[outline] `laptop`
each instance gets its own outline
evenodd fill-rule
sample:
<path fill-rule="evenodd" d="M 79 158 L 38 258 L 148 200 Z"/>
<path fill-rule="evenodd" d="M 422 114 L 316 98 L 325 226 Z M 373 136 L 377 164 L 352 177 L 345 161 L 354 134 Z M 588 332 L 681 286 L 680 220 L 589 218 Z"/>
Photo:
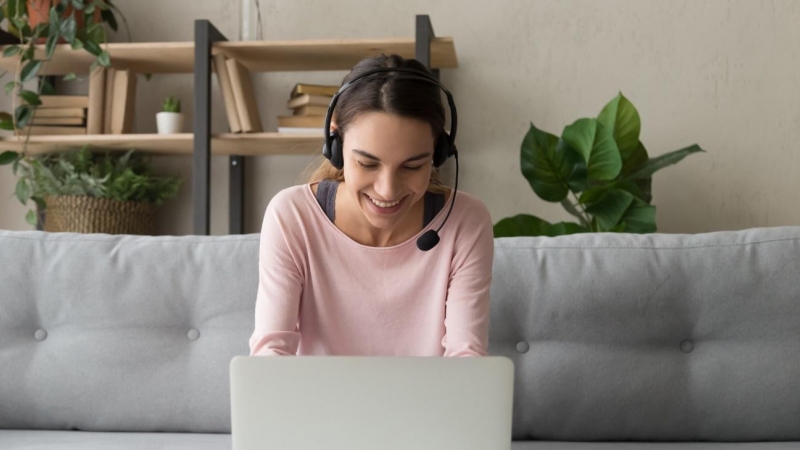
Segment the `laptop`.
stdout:
<path fill-rule="evenodd" d="M 230 363 L 232 439 L 232 450 L 510 450 L 511 444 L 514 374 L 513 362 L 509 358 L 492 356 L 447 358 L 441 357 L 293 356 L 236 356 Z"/>

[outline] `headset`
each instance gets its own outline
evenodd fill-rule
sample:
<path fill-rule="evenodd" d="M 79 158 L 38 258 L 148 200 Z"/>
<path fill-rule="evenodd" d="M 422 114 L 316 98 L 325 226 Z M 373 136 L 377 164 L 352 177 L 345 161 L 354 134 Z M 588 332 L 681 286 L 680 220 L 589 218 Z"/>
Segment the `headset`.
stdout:
<path fill-rule="evenodd" d="M 437 230 L 429 230 L 417 239 L 417 247 L 423 251 L 428 251 L 437 245 L 440 239 L 438 233 L 447 221 L 453 208 L 458 185 L 458 154 L 455 144 L 457 125 L 457 112 L 452 95 L 438 80 L 424 72 L 409 68 L 398 67 L 394 68 L 380 68 L 367 71 L 341 86 L 330 102 L 324 125 L 325 141 L 323 148 L 323 154 L 335 168 L 341 170 L 344 164 L 342 137 L 337 130 L 331 131 L 330 124 L 335 106 L 341 94 L 349 88 L 364 78 L 376 73 L 395 72 L 402 72 L 410 74 L 396 78 L 404 80 L 417 80 L 438 86 L 446 95 L 451 113 L 451 130 L 449 134 L 443 130 L 439 133 L 433 154 L 433 165 L 438 168 L 446 162 L 449 157 L 455 157 L 456 167 L 455 186 L 447 215 Z"/>

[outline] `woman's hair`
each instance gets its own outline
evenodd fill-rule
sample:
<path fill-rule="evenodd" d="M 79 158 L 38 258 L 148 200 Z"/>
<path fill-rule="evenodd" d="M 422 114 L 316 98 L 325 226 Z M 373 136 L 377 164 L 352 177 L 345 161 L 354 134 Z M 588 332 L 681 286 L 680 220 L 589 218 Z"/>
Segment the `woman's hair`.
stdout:
<path fill-rule="evenodd" d="M 384 112 L 429 123 L 433 134 L 437 139 L 445 125 L 445 113 L 441 96 L 441 89 L 436 85 L 415 80 L 403 79 L 405 72 L 384 72 L 374 74 L 360 80 L 342 93 L 337 101 L 332 118 L 343 141 L 348 126 L 354 122 L 361 114 L 372 112 Z M 343 80 L 342 86 L 367 71 L 382 68 L 412 68 L 433 77 L 429 69 L 415 59 L 405 59 L 395 54 L 388 55 L 382 54 L 381 56 L 363 59 L 355 65 L 351 71 Z M 336 169 L 328 160 L 324 160 L 310 176 L 309 183 L 325 180 L 344 181 L 343 170 Z M 445 194 L 447 190 L 441 180 L 437 169 L 433 166 L 428 191 Z"/>

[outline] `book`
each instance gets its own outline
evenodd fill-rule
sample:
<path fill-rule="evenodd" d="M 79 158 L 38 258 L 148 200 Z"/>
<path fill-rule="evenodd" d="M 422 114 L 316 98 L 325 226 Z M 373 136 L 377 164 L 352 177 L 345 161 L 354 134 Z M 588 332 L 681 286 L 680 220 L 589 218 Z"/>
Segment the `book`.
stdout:
<path fill-rule="evenodd" d="M 36 108 L 36 117 L 41 118 L 85 118 L 86 113 L 84 108 L 44 108 L 40 106 Z"/>
<path fill-rule="evenodd" d="M 111 112 L 111 134 L 123 134 L 132 133 L 133 129 L 133 123 L 135 112 L 135 106 L 137 82 L 136 74 L 127 69 L 120 69 L 115 71 L 113 94 L 113 102 Z"/>
<path fill-rule="evenodd" d="M 294 109 L 298 107 L 312 105 L 323 106 L 327 108 L 332 100 L 332 96 L 326 96 L 305 94 L 298 97 L 292 99 L 287 102 L 287 107 L 290 109 Z"/>
<path fill-rule="evenodd" d="M 226 62 L 239 117 L 240 125 L 243 132 L 261 132 L 262 128 L 260 116 L 257 105 L 251 75 L 248 69 L 242 64 L 235 59 L 228 59 Z"/>
<path fill-rule="evenodd" d="M 229 127 L 231 133 L 240 133 L 242 129 L 240 121 L 231 81 L 227 65 L 227 59 L 225 55 L 220 53 L 213 56 L 212 64 L 219 83 Z"/>
<path fill-rule="evenodd" d="M 89 103 L 89 97 L 82 95 L 41 95 L 39 100 L 43 103 L 38 107 L 51 108 L 87 108 Z"/>
<path fill-rule="evenodd" d="M 105 81 L 104 106 L 103 111 L 103 134 L 111 134 L 111 115 L 113 102 L 114 82 L 116 69 L 112 67 L 107 67 L 105 71 L 106 76 Z"/>
<path fill-rule="evenodd" d="M 55 126 L 29 125 L 20 130 L 21 135 L 24 136 L 30 131 L 30 135 L 77 135 L 86 134 L 86 127 Z"/>
<path fill-rule="evenodd" d="M 84 126 L 84 119 L 77 117 L 39 117 L 38 115 L 34 115 L 34 116 L 29 122 L 29 124 L 34 125 L 75 125 Z"/>
<path fill-rule="evenodd" d="M 302 106 L 294 109 L 294 115 L 298 116 L 315 115 L 327 115 L 328 106 L 310 105 Z"/>
<path fill-rule="evenodd" d="M 324 136 L 324 131 L 322 127 L 318 128 L 294 127 L 278 127 L 277 129 L 278 133 L 297 134 L 317 134 L 322 140 Z"/>
<path fill-rule="evenodd" d="M 324 128 L 325 116 L 319 115 L 314 116 L 278 116 L 278 127 L 290 127 L 313 128 L 317 128 L 321 129 Z"/>
<path fill-rule="evenodd" d="M 89 85 L 87 115 L 87 134 L 103 134 L 104 128 L 105 94 L 106 70 L 104 66 L 97 66 L 91 73 L 89 79 Z"/>
<path fill-rule="evenodd" d="M 301 83 L 297 83 L 291 92 L 290 98 L 294 98 L 305 94 L 332 97 L 338 92 L 340 86 L 326 85 L 313 84 Z"/>

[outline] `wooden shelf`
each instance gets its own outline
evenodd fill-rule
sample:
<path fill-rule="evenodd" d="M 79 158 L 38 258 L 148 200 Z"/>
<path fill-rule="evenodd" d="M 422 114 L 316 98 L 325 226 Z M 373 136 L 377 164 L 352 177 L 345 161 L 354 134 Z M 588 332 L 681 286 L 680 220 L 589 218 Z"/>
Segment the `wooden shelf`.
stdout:
<path fill-rule="evenodd" d="M 395 53 L 407 58 L 415 58 L 415 38 L 384 38 L 375 39 L 296 40 L 292 41 L 232 41 L 215 43 L 212 48 L 212 54 L 222 53 L 238 60 L 253 72 L 348 70 L 361 59 L 386 53 Z M 150 43 L 110 43 L 103 46 L 111 56 L 112 67 L 129 69 L 137 73 L 192 73 L 194 65 L 194 42 L 154 42 Z M 73 72 L 77 74 L 87 74 L 95 58 L 84 49 L 74 50 L 67 44 L 58 44 L 51 60 L 44 63 L 39 71 L 40 75 L 61 75 Z M 453 39 L 449 37 L 435 37 L 430 42 L 431 68 L 454 68 L 458 66 Z M 16 72 L 19 55 L 11 57 L 0 57 L 0 69 Z M 37 46 L 34 58 L 41 59 L 45 57 L 44 46 Z M 5 47 L 0 45 L 0 56 Z"/>
<path fill-rule="evenodd" d="M 27 153 L 33 155 L 69 150 L 88 144 L 95 149 L 123 150 L 134 149 L 155 154 L 168 155 L 191 155 L 193 151 L 193 133 L 182 133 L 169 135 L 153 134 L 89 135 L 67 135 L 31 136 L 28 142 Z M 213 135 L 211 146 L 213 155 L 239 155 L 244 156 L 267 155 L 306 155 L 321 151 L 323 140 L 321 134 L 293 134 L 270 132 L 265 133 L 223 134 Z M 5 150 L 21 150 L 25 138 L 9 136 L 0 140 L 0 146 Z"/>

